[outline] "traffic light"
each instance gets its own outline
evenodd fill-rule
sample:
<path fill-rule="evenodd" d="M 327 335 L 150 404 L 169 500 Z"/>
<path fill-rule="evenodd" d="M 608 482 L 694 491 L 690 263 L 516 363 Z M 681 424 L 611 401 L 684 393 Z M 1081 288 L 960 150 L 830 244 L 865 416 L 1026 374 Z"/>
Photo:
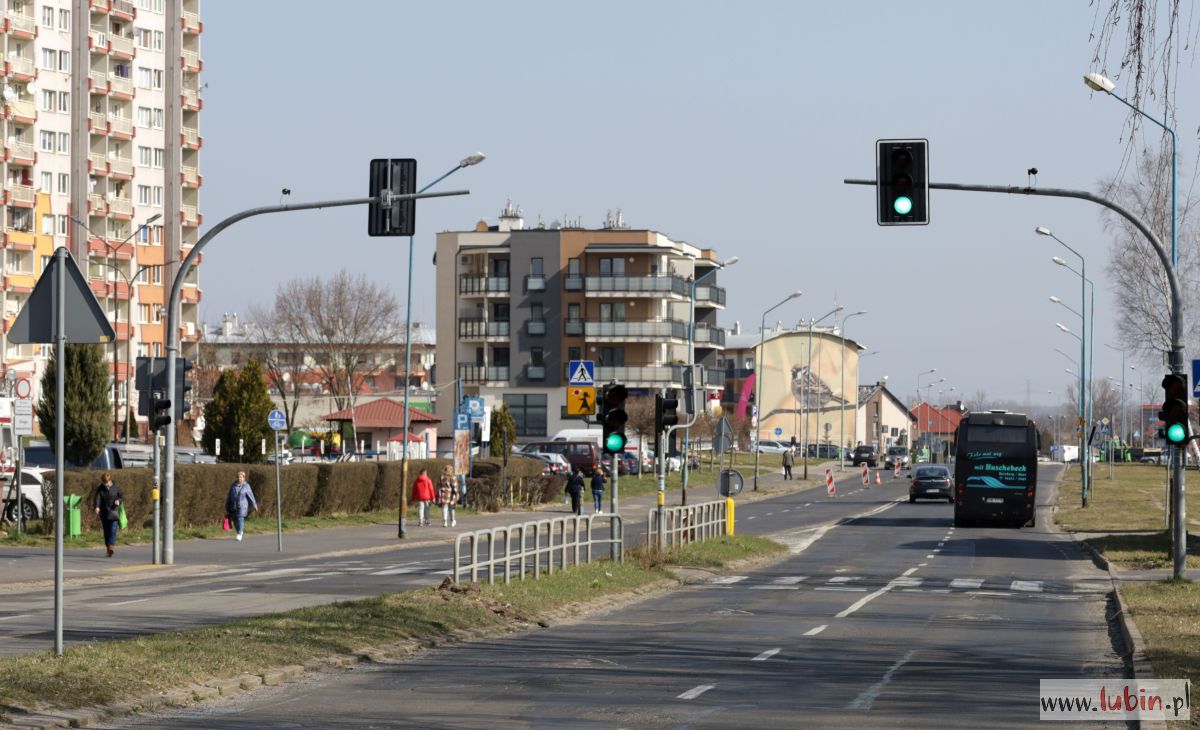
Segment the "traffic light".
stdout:
<path fill-rule="evenodd" d="M 1191 437 L 1189 421 L 1188 402 L 1188 384 L 1186 374 L 1172 373 L 1165 376 L 1162 382 L 1164 393 L 1164 401 L 1158 416 L 1164 422 L 1163 430 L 1166 440 L 1172 444 L 1183 444 Z"/>
<path fill-rule="evenodd" d="M 188 373 L 194 367 L 194 363 L 187 359 L 181 358 L 176 360 L 175 379 L 175 406 L 174 415 L 177 422 L 182 422 L 190 410 L 191 406 L 188 393 L 194 388 Z"/>
<path fill-rule="evenodd" d="M 603 444 L 604 452 L 608 454 L 618 454 L 623 453 L 627 442 L 625 427 L 628 420 L 628 416 L 625 410 L 625 401 L 628 395 L 626 386 L 619 384 L 612 384 L 604 386 L 601 402 L 601 414 L 603 430 Z"/>
<path fill-rule="evenodd" d="M 417 163 L 415 159 L 374 159 L 370 161 L 369 197 L 376 198 L 387 191 L 395 195 L 416 194 L 416 171 Z M 375 202 L 369 204 L 368 232 L 370 236 L 413 236 L 415 227 L 415 199 L 407 199 L 385 206 Z"/>
<path fill-rule="evenodd" d="M 678 410 L 679 402 L 677 397 L 671 396 L 656 395 L 655 425 L 656 433 L 661 433 L 669 426 L 674 426 L 679 423 Z"/>
<path fill-rule="evenodd" d="M 152 403 L 153 413 L 150 418 L 150 429 L 155 432 L 160 428 L 169 425 L 172 421 L 172 403 L 170 399 L 158 397 L 161 393 L 152 393 Z"/>
<path fill-rule="evenodd" d="M 877 140 L 877 224 L 882 225 L 926 225 L 929 221 L 928 141 L 923 139 Z"/>

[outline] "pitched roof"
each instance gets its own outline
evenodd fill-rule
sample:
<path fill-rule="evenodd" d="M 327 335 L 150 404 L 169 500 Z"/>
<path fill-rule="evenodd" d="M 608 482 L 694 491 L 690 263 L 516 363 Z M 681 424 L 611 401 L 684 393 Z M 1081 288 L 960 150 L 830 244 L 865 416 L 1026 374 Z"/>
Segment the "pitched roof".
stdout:
<path fill-rule="evenodd" d="M 950 434 L 956 431 L 963 414 L 955 408 L 951 407 L 939 408 L 926 403 L 919 403 L 913 410 L 920 430 L 942 434 Z"/>
<path fill-rule="evenodd" d="M 404 404 L 388 398 L 381 398 L 370 402 L 322 416 L 322 420 L 335 421 L 355 421 L 357 428 L 387 428 L 404 429 Z M 424 423 L 440 423 L 442 419 L 425 411 L 409 407 L 409 424 Z"/>

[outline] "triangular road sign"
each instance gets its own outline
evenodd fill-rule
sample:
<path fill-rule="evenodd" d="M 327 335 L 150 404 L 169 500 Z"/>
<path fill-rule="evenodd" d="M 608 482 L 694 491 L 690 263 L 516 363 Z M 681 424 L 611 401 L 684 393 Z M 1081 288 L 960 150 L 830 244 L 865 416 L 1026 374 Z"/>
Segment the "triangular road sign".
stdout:
<path fill-rule="evenodd" d="M 66 341 L 74 343 L 107 343 L 115 338 L 114 330 L 75 262 L 65 249 L 60 247 L 50 261 L 14 322 L 8 336 L 10 341 L 18 344 L 41 343 L 54 343 L 56 312 L 56 280 L 61 280 L 64 287 Z"/>

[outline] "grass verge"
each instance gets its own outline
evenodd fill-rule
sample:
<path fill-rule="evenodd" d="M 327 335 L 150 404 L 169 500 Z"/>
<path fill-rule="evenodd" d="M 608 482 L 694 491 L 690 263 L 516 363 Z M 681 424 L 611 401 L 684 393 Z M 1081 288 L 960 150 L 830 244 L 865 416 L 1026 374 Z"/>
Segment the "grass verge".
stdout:
<path fill-rule="evenodd" d="M 1191 679 L 1194 683 L 1200 679 L 1200 583 L 1170 580 L 1148 584 L 1124 584 L 1121 589 L 1144 640 L 1156 677 L 1162 679 Z M 1200 727 L 1200 714 L 1193 709 L 1189 727 Z"/>
<path fill-rule="evenodd" d="M 689 490 L 702 490 L 716 499 L 714 487 L 718 473 L 730 467 L 728 456 L 716 464 L 710 463 L 710 459 L 706 457 L 701 459 L 700 469 L 689 470 Z M 652 472 L 636 475 L 624 475 L 620 477 L 619 486 L 621 497 L 632 497 L 650 494 L 657 490 L 657 478 Z M 739 471 L 747 482 L 754 476 L 754 454 L 738 453 L 733 460 L 733 468 Z M 781 472 L 780 456 L 773 454 L 762 454 L 758 474 L 763 475 Z M 680 492 L 682 485 L 682 472 L 672 472 L 666 476 L 665 486 L 666 492 Z M 825 464 L 825 460 L 811 459 L 809 465 L 809 474 L 812 479 L 823 478 Z M 802 462 L 798 459 L 793 471 L 797 478 L 803 473 Z"/>
<path fill-rule="evenodd" d="M 258 616 L 189 630 L 67 648 L 61 658 L 45 652 L 0 659 L 0 712 L 17 707 L 48 709 L 130 702 L 149 693 L 241 675 L 407 641 L 427 643 L 452 639 L 467 631 L 505 632 L 520 629 L 546 618 L 558 618 L 568 606 L 675 581 L 663 567 L 629 560 L 623 563 L 600 562 L 569 569 L 542 578 L 503 585 L 449 585 Z M 785 548 L 762 538 L 736 537 L 687 546 L 670 553 L 669 560 L 690 564 L 722 565 L 729 561 L 773 553 Z"/>
<path fill-rule="evenodd" d="M 1113 534 L 1097 537 L 1088 538 L 1087 542 L 1107 559 L 1121 569 L 1141 570 L 1173 567 L 1173 562 L 1169 550 L 1169 535 L 1165 531 L 1149 534 Z M 1195 546 L 1193 542 L 1186 557 L 1187 566 L 1191 568 L 1200 568 L 1200 555 L 1194 554 Z"/>

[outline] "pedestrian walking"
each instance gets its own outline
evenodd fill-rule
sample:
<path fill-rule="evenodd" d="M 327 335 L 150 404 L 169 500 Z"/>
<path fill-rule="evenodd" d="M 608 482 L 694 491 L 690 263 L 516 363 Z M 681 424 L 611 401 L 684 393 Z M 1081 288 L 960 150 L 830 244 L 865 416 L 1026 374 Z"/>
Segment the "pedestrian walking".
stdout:
<path fill-rule="evenodd" d="M 792 479 L 792 469 L 794 465 L 794 453 L 792 449 L 788 448 L 783 452 L 782 459 L 782 463 L 784 475 L 783 477 L 786 481 Z"/>
<path fill-rule="evenodd" d="M 450 465 L 446 465 L 438 485 L 438 503 L 442 507 L 443 519 L 443 527 L 451 527 L 456 526 L 455 506 L 459 497 L 457 480 Z"/>
<path fill-rule="evenodd" d="M 413 484 L 411 499 L 418 507 L 418 525 L 430 526 L 430 505 L 436 497 L 434 487 L 426 469 L 422 468 Z"/>
<path fill-rule="evenodd" d="M 602 501 L 605 484 L 605 478 L 603 472 L 598 468 L 591 477 L 590 484 L 594 505 L 595 514 L 602 514 Z"/>
<path fill-rule="evenodd" d="M 580 469 L 576 467 L 566 483 L 566 491 L 570 499 L 571 507 L 572 512 L 576 515 L 582 515 L 581 501 L 584 483 L 583 475 Z"/>
<path fill-rule="evenodd" d="M 240 542 L 243 538 L 245 520 L 251 508 L 257 513 L 258 506 L 250 484 L 246 480 L 245 471 L 239 471 L 236 480 L 231 486 L 227 495 L 226 504 L 226 514 L 234 524 L 236 531 L 236 539 Z"/>
<path fill-rule="evenodd" d="M 106 472 L 102 475 L 101 483 L 97 486 L 92 501 L 92 505 L 101 522 L 107 551 L 107 557 L 112 557 L 115 551 L 117 536 L 123 501 L 123 495 L 119 487 L 114 484 L 110 473 Z"/>

